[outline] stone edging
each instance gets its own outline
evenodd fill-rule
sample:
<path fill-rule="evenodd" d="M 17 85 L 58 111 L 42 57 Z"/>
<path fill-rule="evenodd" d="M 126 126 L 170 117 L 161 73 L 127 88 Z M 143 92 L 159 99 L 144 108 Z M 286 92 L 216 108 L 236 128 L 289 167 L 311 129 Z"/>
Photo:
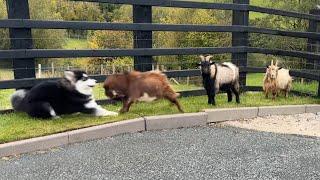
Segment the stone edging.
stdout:
<path fill-rule="evenodd" d="M 8 143 L 4 144 L 0 144 L 0 157 L 10 156 L 25 153 L 48 149 L 69 144 L 113 136 L 126 133 L 130 133 L 154 130 L 172 129 L 179 128 L 183 128 L 199 126 L 204 126 L 209 123 L 250 118 L 254 118 L 259 116 L 278 115 L 283 115 L 307 113 L 315 113 L 320 112 L 320 105 L 289 105 L 287 106 L 275 106 L 255 107 L 216 109 L 209 109 L 199 113 L 192 113 L 156 116 L 134 119 L 96 126 L 72 131 L 46 136 Z"/>

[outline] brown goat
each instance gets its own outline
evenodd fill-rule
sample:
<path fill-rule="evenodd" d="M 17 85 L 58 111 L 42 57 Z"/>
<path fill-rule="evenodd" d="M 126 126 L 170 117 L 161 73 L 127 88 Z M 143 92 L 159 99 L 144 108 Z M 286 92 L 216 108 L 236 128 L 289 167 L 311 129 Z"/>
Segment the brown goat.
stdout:
<path fill-rule="evenodd" d="M 167 79 L 166 75 L 158 71 L 141 72 L 134 71 L 122 74 L 116 74 L 109 76 L 104 83 L 105 95 L 113 99 L 119 99 L 119 98 L 123 100 L 123 106 L 120 111 L 121 113 L 129 111 L 130 106 L 134 103 L 138 101 L 150 102 L 154 100 L 163 98 L 167 99 L 172 103 L 176 105 L 180 112 L 183 112 L 182 108 L 177 99 L 177 97 L 180 95 L 174 91 L 171 87 Z"/>
<path fill-rule="evenodd" d="M 272 94 L 272 99 L 276 99 L 274 98 L 276 97 L 278 92 L 276 80 L 277 72 L 278 71 L 277 62 L 275 66 L 272 59 L 271 65 L 267 67 L 265 77 L 264 75 L 263 88 L 266 97 L 267 99 L 270 93 Z"/>
<path fill-rule="evenodd" d="M 270 67 L 269 65 L 267 68 L 266 73 L 264 79 L 263 89 L 267 99 L 269 93 L 272 93 L 272 99 L 275 99 L 276 95 L 277 97 L 279 92 L 280 91 L 284 92 L 285 96 L 286 97 L 287 97 L 292 85 L 292 78 L 289 73 L 289 70 L 278 67 L 278 63 L 277 61 L 274 65 L 272 60 Z"/>

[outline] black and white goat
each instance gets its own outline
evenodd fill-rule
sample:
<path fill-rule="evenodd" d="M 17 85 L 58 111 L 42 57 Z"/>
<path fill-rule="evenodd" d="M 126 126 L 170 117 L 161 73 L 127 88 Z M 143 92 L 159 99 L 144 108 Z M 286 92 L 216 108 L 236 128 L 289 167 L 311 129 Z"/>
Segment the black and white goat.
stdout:
<path fill-rule="evenodd" d="M 221 64 L 215 63 L 210 60 L 211 56 L 200 56 L 201 60 L 201 61 L 198 65 L 200 66 L 203 79 L 203 85 L 206 90 L 208 97 L 208 104 L 216 105 L 215 104 L 215 95 L 220 91 L 218 90 L 225 91 L 226 91 L 228 95 L 228 102 L 232 102 L 232 93 L 234 93 L 236 97 L 236 102 L 240 104 L 239 91 L 240 86 L 239 83 L 239 68 L 235 65 L 229 62 L 225 62 Z"/>

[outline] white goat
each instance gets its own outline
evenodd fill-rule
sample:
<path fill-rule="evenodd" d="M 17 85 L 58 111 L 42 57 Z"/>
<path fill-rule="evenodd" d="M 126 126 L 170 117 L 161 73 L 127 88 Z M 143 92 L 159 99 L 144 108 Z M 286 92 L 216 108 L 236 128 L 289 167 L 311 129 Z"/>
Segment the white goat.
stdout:
<path fill-rule="evenodd" d="M 266 73 L 264 78 L 264 82 L 263 89 L 267 98 L 269 93 L 272 93 L 273 97 L 274 100 L 276 95 L 278 95 L 280 91 L 284 92 L 286 98 L 287 96 L 288 98 L 288 94 L 291 89 L 292 85 L 292 80 L 293 80 L 289 73 L 289 70 L 278 67 L 278 62 L 277 62 L 274 64 L 272 59 L 271 65 L 267 67 Z"/>
<path fill-rule="evenodd" d="M 201 60 L 198 66 L 200 66 L 203 79 L 203 85 L 206 90 L 208 98 L 208 104 L 216 105 L 215 104 L 215 96 L 220 90 L 225 91 L 227 92 L 228 98 L 228 102 L 232 102 L 232 93 L 235 95 L 237 104 L 238 103 L 240 103 L 239 93 L 239 68 L 233 64 L 229 62 L 225 62 L 221 64 L 213 62 L 209 59 L 213 56 L 200 56 Z"/>

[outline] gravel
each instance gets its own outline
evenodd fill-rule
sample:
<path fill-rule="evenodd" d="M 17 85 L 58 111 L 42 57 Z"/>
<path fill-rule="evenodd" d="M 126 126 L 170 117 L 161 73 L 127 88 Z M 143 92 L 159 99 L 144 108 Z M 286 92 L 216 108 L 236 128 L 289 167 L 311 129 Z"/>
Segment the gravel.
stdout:
<path fill-rule="evenodd" d="M 194 128 L 147 132 L 121 135 L 115 137 L 77 144 L 34 154 L 28 154 L 7 160 L 0 160 L 0 179 L 86 179 L 304 179 L 318 179 L 320 175 L 320 139 L 252 131 L 234 128 L 204 127 Z"/>
<path fill-rule="evenodd" d="M 259 117 L 252 119 L 248 119 L 237 121 L 228 121 L 220 124 L 224 125 L 249 129 L 263 131 L 279 133 L 290 134 L 302 135 L 309 136 L 320 137 L 320 114 L 308 113 L 304 113 L 306 114 L 287 115 L 275 116 Z"/>

